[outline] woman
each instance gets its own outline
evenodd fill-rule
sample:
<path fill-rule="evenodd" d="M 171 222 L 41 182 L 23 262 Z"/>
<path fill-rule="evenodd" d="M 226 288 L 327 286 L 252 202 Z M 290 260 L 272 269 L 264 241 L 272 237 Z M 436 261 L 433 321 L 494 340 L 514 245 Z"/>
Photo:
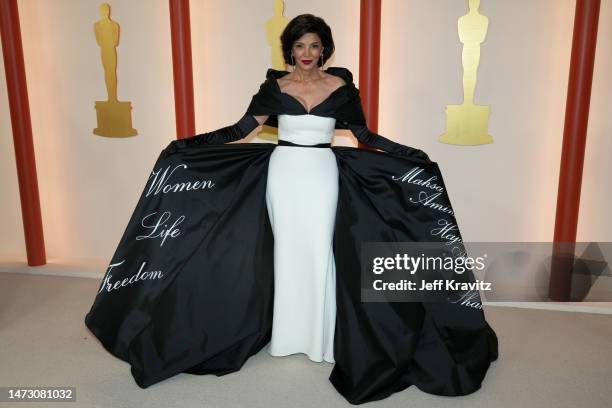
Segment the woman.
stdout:
<path fill-rule="evenodd" d="M 321 18 L 306 13 L 291 20 L 281 37 L 285 61 L 293 66 L 292 72 L 269 69 L 264 82 L 237 124 L 170 143 L 160 156 L 101 285 L 95 302 L 84 321 L 108 351 L 131 364 L 134 379 L 143 388 L 182 372 L 223 375 L 239 370 L 249 357 L 268 345 L 267 352 L 276 357 L 302 352 L 314 361 L 335 363 L 329 380 L 348 401 L 355 404 L 382 399 L 413 384 L 427 392 L 439 395 L 465 395 L 479 389 L 490 363 L 497 358 L 497 337 L 485 320 L 481 309 L 455 303 L 369 302 L 361 301 L 360 260 L 361 245 L 366 242 L 439 241 L 458 249 L 461 241 L 438 167 L 421 151 L 384 138 L 367 129 L 358 91 L 347 68 L 319 69 L 335 51 L 330 29 Z M 279 128 L 279 145 L 264 143 L 226 144 L 244 137 L 263 123 Z M 329 145 L 336 129 L 350 129 L 358 140 L 383 152 Z M 454 227 L 456 237 L 447 239 Z"/>

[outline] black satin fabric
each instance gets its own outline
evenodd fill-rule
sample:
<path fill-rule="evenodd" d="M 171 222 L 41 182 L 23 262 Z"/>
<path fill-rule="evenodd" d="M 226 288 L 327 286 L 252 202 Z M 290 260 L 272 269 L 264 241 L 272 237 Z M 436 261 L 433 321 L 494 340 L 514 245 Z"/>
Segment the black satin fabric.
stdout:
<path fill-rule="evenodd" d="M 360 126 L 366 126 L 366 120 L 360 97 L 359 90 L 354 83 L 352 72 L 344 67 L 329 67 L 324 70 L 327 74 L 338 76 L 346 83 L 334 91 L 323 101 L 309 111 L 295 98 L 281 91 L 277 79 L 289 74 L 288 71 L 268 69 L 266 73 L 266 79 L 259 87 L 258 92 L 253 95 L 248 107 L 246 113 L 253 116 L 266 115 L 270 117 L 263 123 L 273 127 L 278 127 L 278 114 L 300 115 L 307 114 L 336 118 L 335 129 L 349 129 L 349 125 Z"/>
<path fill-rule="evenodd" d="M 455 217 L 414 202 L 423 194 L 431 195 L 426 188 L 397 180 L 403 175 L 419 170 L 418 179 L 427 180 L 434 176 L 434 182 L 443 187 L 443 193 L 429 203 L 433 206 L 452 208 L 438 165 L 434 162 L 345 147 L 335 147 L 340 179 L 339 200 L 335 226 L 334 251 L 336 261 L 337 315 L 334 349 L 336 364 L 329 378 L 336 388 L 350 402 L 355 404 L 382 399 L 413 384 L 429 394 L 452 396 L 469 394 L 479 389 L 491 362 L 498 358 L 498 340 L 496 334 L 486 321 L 482 309 L 454 303 L 380 302 L 360 302 L 361 244 L 367 242 L 446 242 L 441 237 L 430 234 L 442 225 L 458 225 Z M 463 279 L 473 282 L 475 277 L 471 274 Z M 460 238 L 458 230 L 453 233 Z"/>
<path fill-rule="evenodd" d="M 109 291 L 105 290 L 103 281 L 85 323 L 109 352 L 131 364 L 131 372 L 137 384 L 144 388 L 181 372 L 226 374 L 240 369 L 245 360 L 269 341 L 272 321 L 273 279 L 273 237 L 264 199 L 267 165 L 273 146 L 265 144 L 228 145 L 194 147 L 157 160 L 110 265 L 121 263 L 106 272 L 105 280 L 110 274 L 112 283 L 134 276 L 145 262 L 145 271 L 162 271 L 162 279 L 146 279 Z M 183 216 L 179 236 L 166 238 L 162 245 L 161 238 L 139 238 L 152 232 L 142 225 L 153 225 L 166 214 L 165 229 Z M 213 187 L 189 189 L 188 184 L 211 180 Z"/>
<path fill-rule="evenodd" d="M 265 199 L 268 163 L 275 144 L 247 143 L 198 146 L 159 156 L 109 266 L 90 311 L 85 318 L 85 324 L 109 352 L 130 364 L 133 378 L 140 387 L 145 388 L 180 373 L 225 375 L 240 370 L 248 358 L 261 350 L 271 339 L 274 292 L 273 237 Z M 374 151 L 336 146 L 331 149 L 336 156 L 339 172 L 339 195 L 334 236 L 337 312 L 334 346 L 335 365 L 329 378 L 331 383 L 352 405 L 382 399 L 411 385 L 431 394 L 451 396 L 469 394 L 479 389 L 491 362 L 498 358 L 498 342 L 495 333 L 485 320 L 482 310 L 456 304 L 428 303 L 370 303 L 360 301 L 360 246 L 365 242 L 432 241 L 430 230 L 441 218 L 440 212 L 411 201 L 423 187 L 393 180 L 416 167 L 422 169 L 420 179 L 435 175 L 444 186 L 437 163 Z M 178 220 L 182 220 L 164 240 L 151 227 L 157 219 L 168 230 Z M 451 206 L 445 190 L 436 200 L 442 205 Z M 139 271 L 158 271 L 147 275 L 156 279 L 134 278 Z M 448 222 L 456 222 L 453 216 L 446 214 Z"/>
<path fill-rule="evenodd" d="M 284 140 L 280 139 L 279 141 L 278 139 L 278 145 L 281 146 L 294 146 L 301 147 L 322 148 L 327 148 L 331 147 L 331 143 L 327 143 L 309 144 L 311 145 L 305 144 L 300 144 L 288 141 L 289 140 Z"/>

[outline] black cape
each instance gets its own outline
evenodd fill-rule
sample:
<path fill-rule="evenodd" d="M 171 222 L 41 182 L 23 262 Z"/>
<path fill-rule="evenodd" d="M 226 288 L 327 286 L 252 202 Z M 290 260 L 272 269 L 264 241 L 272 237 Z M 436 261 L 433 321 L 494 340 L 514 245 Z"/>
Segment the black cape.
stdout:
<path fill-rule="evenodd" d="M 265 201 L 268 162 L 276 143 L 234 143 L 230 144 L 194 146 L 158 157 L 84 322 L 110 353 L 130 364 L 135 383 L 144 388 L 180 373 L 225 375 L 239 370 L 249 357 L 259 352 L 271 339 L 274 291 L 273 235 Z M 351 147 L 333 146 L 339 171 L 339 193 L 334 233 L 337 315 L 334 342 L 335 365 L 328 380 L 352 405 L 382 399 L 413 384 L 427 393 L 449 396 L 469 394 L 479 389 L 491 362 L 498 358 L 498 342 L 481 309 L 453 303 L 383 302 L 361 302 L 360 249 L 364 242 L 393 242 L 436 241 L 430 232 L 442 220 L 457 227 L 452 210 L 442 214 L 433 207 L 452 209 L 438 165 L 416 148 L 410 157 Z M 347 83 L 308 113 L 336 118 L 336 128 L 345 128 L 349 123 L 366 124 L 357 90 L 347 69 L 333 66 L 325 71 L 342 77 Z M 278 113 L 301 115 L 308 112 L 296 99 L 280 92 L 275 78 L 288 72 L 269 69 L 265 80 L 246 111 L 254 115 L 270 115 L 265 124 L 276 126 Z M 442 189 L 432 206 L 412 202 L 428 188 L 395 179 L 417 168 L 421 181 L 433 176 Z"/>

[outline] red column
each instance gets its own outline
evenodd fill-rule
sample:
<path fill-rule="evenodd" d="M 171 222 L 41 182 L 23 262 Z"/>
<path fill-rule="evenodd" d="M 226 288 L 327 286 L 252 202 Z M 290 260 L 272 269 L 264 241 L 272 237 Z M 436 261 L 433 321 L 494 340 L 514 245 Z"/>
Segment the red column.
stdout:
<path fill-rule="evenodd" d="M 12 128 L 22 215 L 28 265 L 35 266 L 46 264 L 46 257 L 36 170 L 29 105 L 18 9 L 17 0 L 0 0 L 0 28 Z"/>
<path fill-rule="evenodd" d="M 378 132 L 379 79 L 380 71 L 380 41 L 381 19 L 381 0 L 361 0 L 360 13 L 360 41 L 359 64 L 359 88 L 364 111 L 369 129 L 374 132 Z M 367 146 L 358 141 L 358 147 L 363 148 Z"/>
<path fill-rule="evenodd" d="M 189 0 L 169 0 L 173 71 L 176 125 L 177 138 L 183 138 L 195 135 L 195 125 L 192 60 L 191 48 L 190 15 Z"/>
<path fill-rule="evenodd" d="M 575 247 L 585 148 L 597 34 L 600 0 L 577 0 L 575 14 L 564 128 L 557 200 L 552 263 L 549 287 L 549 298 L 558 301 L 570 301 L 572 267 Z"/>

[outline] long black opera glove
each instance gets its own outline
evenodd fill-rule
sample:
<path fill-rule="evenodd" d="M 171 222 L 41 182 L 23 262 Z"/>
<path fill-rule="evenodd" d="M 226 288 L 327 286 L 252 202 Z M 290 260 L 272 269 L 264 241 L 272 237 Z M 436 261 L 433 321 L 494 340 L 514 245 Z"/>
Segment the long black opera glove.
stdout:
<path fill-rule="evenodd" d="M 212 131 L 186 138 L 174 140 L 166 147 L 162 153 L 162 157 L 166 157 L 171 154 L 181 149 L 203 144 L 214 144 L 212 145 L 224 144 L 242 139 L 255 129 L 259 124 L 255 117 L 249 114 L 245 114 L 239 121 L 232 125 L 228 126 Z"/>
<path fill-rule="evenodd" d="M 394 142 L 384 137 L 369 130 L 367 126 L 365 125 L 348 124 L 348 127 L 358 140 L 364 144 L 384 151 L 390 153 L 397 154 L 402 156 L 425 161 L 430 163 L 431 161 L 426 153 L 420 150 Z"/>

